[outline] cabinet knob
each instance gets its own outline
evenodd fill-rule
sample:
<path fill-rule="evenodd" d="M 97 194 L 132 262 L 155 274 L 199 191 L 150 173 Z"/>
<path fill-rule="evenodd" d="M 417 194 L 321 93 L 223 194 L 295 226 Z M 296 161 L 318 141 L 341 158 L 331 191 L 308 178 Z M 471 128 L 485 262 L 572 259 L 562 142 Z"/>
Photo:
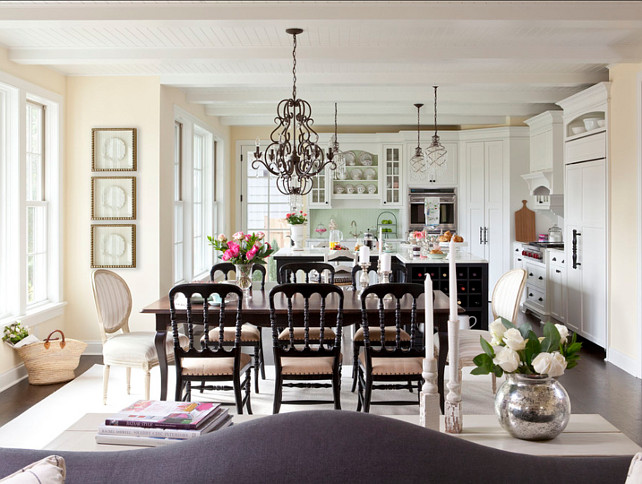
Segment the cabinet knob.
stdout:
<path fill-rule="evenodd" d="M 523 260 L 519 258 L 517 259 L 519 263 L 520 262 Z"/>
<path fill-rule="evenodd" d="M 533 294 L 531 293 L 530 292 L 528 296 L 530 297 L 533 297 Z"/>
<path fill-rule="evenodd" d="M 544 300 L 540 297 L 538 300 L 541 302 Z"/>
<path fill-rule="evenodd" d="M 541 276 L 538 277 L 539 280 L 543 280 L 543 277 Z"/>
<path fill-rule="evenodd" d="M 533 277 L 535 275 L 533 273 L 529 273 L 529 277 Z"/>
<path fill-rule="evenodd" d="M 554 271 L 557 273 L 561 273 L 561 271 L 559 270 Z"/>
<path fill-rule="evenodd" d="M 554 257 L 553 256 L 552 261 L 556 261 L 558 260 Z"/>

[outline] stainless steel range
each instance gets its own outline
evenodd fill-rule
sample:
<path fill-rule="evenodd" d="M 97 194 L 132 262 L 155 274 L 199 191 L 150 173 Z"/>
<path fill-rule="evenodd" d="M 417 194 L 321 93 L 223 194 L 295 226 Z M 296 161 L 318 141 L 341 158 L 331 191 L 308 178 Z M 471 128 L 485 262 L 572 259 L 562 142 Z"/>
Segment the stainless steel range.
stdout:
<path fill-rule="evenodd" d="M 548 248 L 555 249 L 564 249 L 564 243 L 554 242 L 532 242 L 524 245 L 523 244 L 522 255 L 526 260 L 536 261 L 539 262 L 544 263 L 544 249 Z"/>

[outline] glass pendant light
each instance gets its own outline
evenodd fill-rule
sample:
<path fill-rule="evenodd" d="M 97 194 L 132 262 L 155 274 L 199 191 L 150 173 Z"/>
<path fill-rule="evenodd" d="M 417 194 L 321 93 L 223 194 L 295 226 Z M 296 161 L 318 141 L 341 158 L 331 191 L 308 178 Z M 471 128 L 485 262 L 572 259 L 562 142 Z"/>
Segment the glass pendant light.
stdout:
<path fill-rule="evenodd" d="M 417 109 L 417 137 L 418 143 L 415 152 L 414 156 L 410 160 L 410 166 L 412 171 L 416 173 L 422 173 L 426 171 L 426 162 L 424 153 L 420 145 L 420 108 L 424 105 L 419 103 L 414 105 Z"/>
<path fill-rule="evenodd" d="M 428 165 L 428 169 L 431 173 L 431 178 L 435 179 L 435 173 L 446 169 L 447 151 L 444 146 L 440 143 L 440 139 L 437 133 L 437 90 L 438 86 L 433 86 L 434 90 L 434 122 L 435 132 L 432 139 L 431 145 L 425 150 L 425 157 Z"/>
<path fill-rule="evenodd" d="M 344 154 L 339 150 L 338 136 L 337 113 L 337 103 L 335 103 L 334 124 L 334 134 L 331 139 L 330 144 L 330 150 L 333 154 L 333 160 L 336 165 L 336 169 L 334 169 L 334 179 L 345 179 L 346 171 L 346 162 Z"/>

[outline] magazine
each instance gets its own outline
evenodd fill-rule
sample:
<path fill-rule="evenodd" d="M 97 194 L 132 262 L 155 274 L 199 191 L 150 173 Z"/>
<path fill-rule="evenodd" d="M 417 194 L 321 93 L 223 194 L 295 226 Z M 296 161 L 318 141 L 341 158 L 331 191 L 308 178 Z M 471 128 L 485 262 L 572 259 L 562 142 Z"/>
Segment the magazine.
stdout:
<path fill-rule="evenodd" d="M 156 437 L 146 436 L 125 435 L 103 434 L 98 433 L 95 437 L 96 443 L 100 444 L 123 445 L 132 446 L 153 447 L 162 446 L 174 443 L 186 441 L 190 439 Z M 224 421 L 220 422 L 216 430 L 232 425 L 232 415 L 227 415 Z"/>
<path fill-rule="evenodd" d="M 221 404 L 208 402 L 204 403 L 192 402 L 181 402 L 140 400 L 105 420 L 105 425 L 148 427 L 183 429 L 195 430 L 206 422 L 208 418 L 218 410 Z"/>
<path fill-rule="evenodd" d="M 145 437 L 155 437 L 177 439 L 187 439 L 194 438 L 217 429 L 221 423 L 225 421 L 228 416 L 228 410 L 219 407 L 202 425 L 200 428 L 192 430 L 184 429 L 149 427 L 110 425 L 103 424 L 98 426 L 98 433 L 104 435 L 121 435 Z"/>

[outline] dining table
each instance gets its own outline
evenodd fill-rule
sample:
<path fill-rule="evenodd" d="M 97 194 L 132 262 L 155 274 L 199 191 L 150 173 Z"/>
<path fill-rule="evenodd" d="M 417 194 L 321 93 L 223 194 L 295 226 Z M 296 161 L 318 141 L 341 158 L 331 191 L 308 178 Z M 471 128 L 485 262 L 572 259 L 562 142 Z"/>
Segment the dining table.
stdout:
<path fill-rule="evenodd" d="M 171 328 L 169 296 L 165 296 L 143 308 L 140 313 L 155 315 L 155 347 L 158 355 L 161 383 L 160 400 L 167 400 L 168 364 L 166 349 L 166 337 Z M 433 311 L 433 323 L 438 336 L 440 350 L 438 360 L 438 387 L 441 411 L 444 409 L 444 371 L 448 350 L 448 335 L 449 297 L 441 290 L 434 290 Z M 258 327 L 270 327 L 270 310 L 269 293 L 276 283 L 266 283 L 263 289 L 260 283 L 254 282 L 250 291 L 251 297 L 244 298 L 242 308 L 242 320 Z M 343 327 L 361 323 L 361 302 L 360 293 L 349 286 L 344 286 Z M 366 309 L 370 323 L 378 320 L 378 298 L 367 298 Z M 288 308 L 286 299 L 282 296 L 275 299 L 275 316 L 277 320 L 286 316 Z M 417 299 L 417 323 L 423 323 L 425 319 L 424 310 L 424 297 Z M 401 301 L 401 317 L 409 316 L 411 311 L 411 300 L 407 298 Z M 292 310 L 294 314 L 303 313 L 303 298 L 294 298 Z M 232 313 L 236 311 L 236 304 L 231 304 L 226 309 L 230 315 L 229 321 L 225 316 L 225 324 L 234 325 L 234 319 Z M 328 302 L 325 312 L 329 322 L 336 316 L 336 310 L 333 315 L 331 300 Z M 385 311 L 395 311 L 394 304 L 390 301 L 384 301 Z M 210 324 L 218 324 L 218 314 L 211 310 L 209 318 L 216 318 Z M 195 304 L 193 316 L 197 319 L 200 312 Z M 177 315 L 185 314 L 185 309 L 176 309 Z M 463 313 L 464 309 L 458 306 L 459 313 Z"/>

